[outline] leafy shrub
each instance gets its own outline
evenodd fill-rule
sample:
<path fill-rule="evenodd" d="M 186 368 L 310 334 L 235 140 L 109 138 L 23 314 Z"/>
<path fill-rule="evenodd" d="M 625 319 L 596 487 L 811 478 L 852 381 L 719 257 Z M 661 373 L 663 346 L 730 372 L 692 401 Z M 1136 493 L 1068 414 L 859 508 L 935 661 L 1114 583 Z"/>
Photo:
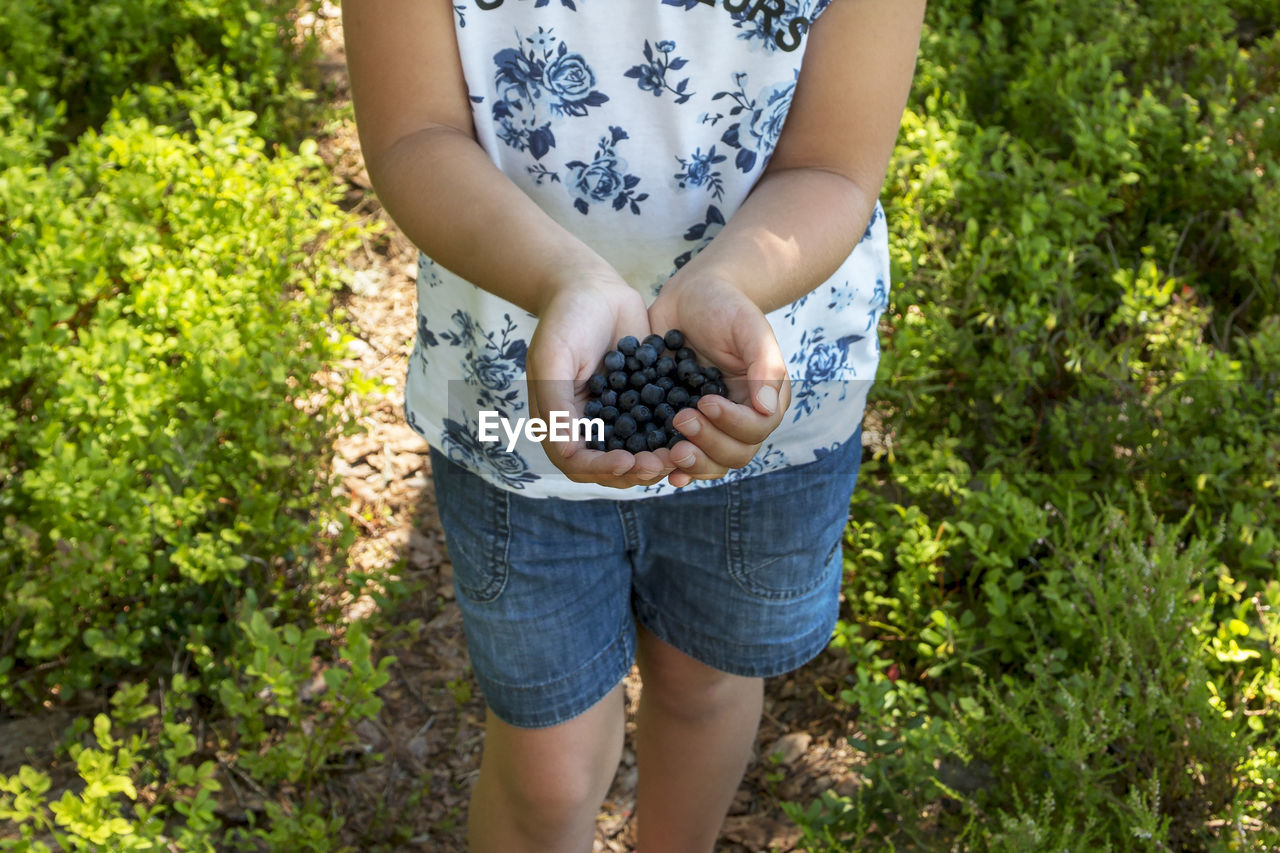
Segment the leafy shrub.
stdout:
<path fill-rule="evenodd" d="M 310 142 L 286 144 L 303 129 L 315 41 L 291 22 L 308 5 L 216 2 L 30 3 L 0 2 L 0 311 L 15 321 L 0 346 L 0 706 L 12 715 L 67 702 L 91 713 L 73 723 L 51 768 L 24 767 L 0 781 L 0 850 L 248 849 L 333 850 L 342 818 L 322 811 L 312 795 L 328 774 L 365 759 L 353 736 L 355 724 L 376 715 L 390 657 L 377 660 L 362 625 L 340 626 L 331 606 L 352 531 L 328 485 L 329 447 L 343 426 L 329 402 L 363 384 L 330 368 L 348 343 L 330 300 L 362 231 L 336 206 L 337 192 Z M 218 797 L 243 786 L 263 795 L 243 826 L 226 827 Z"/>
<path fill-rule="evenodd" d="M 27 174 L 8 183 L 0 203 L 9 237 L 0 248 L 0 303 L 22 332 L 0 343 L 0 389 L 10 415 L 0 423 L 0 561 L 11 568 L 1 578 L 0 699 L 9 704 L 97 686 L 112 675 L 172 659 L 186 639 L 226 647 L 241 588 L 252 587 L 274 596 L 305 585 L 323 526 L 337 514 L 321 464 L 337 424 L 333 413 L 311 410 L 311 375 L 340 352 L 341 336 L 328 329 L 328 298 L 355 230 L 340 217 L 329 191 L 307 178 L 319 165 L 312 148 L 268 158 L 242 114 L 233 123 L 212 122 L 189 139 L 141 120 L 111 120 L 101 133 L 91 131 L 46 175 Z"/>
<path fill-rule="evenodd" d="M 170 83 L 186 89 L 198 72 L 219 74 L 236 83 L 233 107 L 258 113 L 260 132 L 271 138 L 293 139 L 303 126 L 307 86 L 314 81 L 317 49 L 313 33 L 299 31 L 295 22 L 300 13 L 318 7 L 319 3 L 235 0 L 188 0 L 179 4 L 157 0 L 98 3 L 81 0 L 46 0 L 40 3 L 0 0 L 0 68 L 11 69 L 13 87 L 47 94 L 52 102 L 65 104 L 65 122 L 57 126 L 62 142 L 68 143 L 87 127 L 95 127 L 106 118 L 115 98 L 132 88 Z"/>
<path fill-rule="evenodd" d="M 1274 607 L 1280 519 L 1280 363 L 1277 213 L 1280 12 L 1273 2 L 1140 4 L 993 0 L 931 2 L 912 102 L 885 190 L 895 274 L 881 376 L 871 405 L 886 447 L 863 463 L 847 548 L 846 614 L 836 632 L 852 667 L 839 699 L 857 713 L 872 780 L 853 801 L 829 796 L 791 810 L 815 850 L 878 849 L 901 842 L 922 849 L 1026 850 L 1261 849 L 1278 840 L 1280 637 Z"/>
<path fill-rule="evenodd" d="M 97 714 L 92 723 L 92 741 L 85 743 L 84 726 L 73 732 L 66 749 L 82 784 L 77 792 L 66 786 L 58 799 L 52 799 L 50 774 L 27 766 L 10 778 L 0 776 L 0 819 L 14 822 L 21 837 L 0 840 L 0 850 L 48 852 L 50 840 L 66 851 L 182 849 L 188 851 L 256 849 L 263 840 L 273 849 L 334 850 L 332 840 L 341 821 L 319 815 L 310 796 L 313 783 L 355 743 L 354 725 L 377 714 L 382 704 L 374 692 L 386 682 L 391 657 L 374 663 L 371 646 L 360 623 L 353 623 L 337 649 L 339 660 L 323 671 L 328 692 L 318 707 L 304 699 L 302 687 L 310 682 L 317 641 L 329 636 L 314 629 L 303 635 L 294 625 L 271 626 L 251 594 L 247 598 L 234 655 L 250 662 L 244 673 L 232 674 L 219 683 L 220 711 L 235 716 L 213 722 L 217 740 L 211 747 L 199 742 L 195 733 L 205 722 L 198 710 L 199 685 L 179 673 L 161 696 L 163 711 L 148 701 L 147 684 L 123 684 L 112 698 L 112 714 Z M 263 802 L 266 825 L 227 829 L 217 812 L 215 794 L 224 788 L 217 778 L 226 774 L 255 786 L 289 783 L 298 787 L 297 802 Z M 196 656 L 206 665 L 208 650 L 195 649 Z"/>

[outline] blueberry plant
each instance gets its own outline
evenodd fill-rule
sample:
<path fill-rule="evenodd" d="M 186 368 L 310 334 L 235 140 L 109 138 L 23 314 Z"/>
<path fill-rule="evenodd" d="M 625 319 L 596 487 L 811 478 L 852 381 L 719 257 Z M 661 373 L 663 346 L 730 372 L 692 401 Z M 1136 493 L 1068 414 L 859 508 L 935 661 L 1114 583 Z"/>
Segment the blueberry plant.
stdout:
<path fill-rule="evenodd" d="M 858 793 L 789 805 L 810 850 L 1259 850 L 1280 847 L 1280 515 L 1280 195 L 1280 6 L 1274 0 L 1153 4 L 1032 0 L 941 0 L 929 4 L 914 89 L 885 188 L 894 276 L 867 431 L 876 433 L 862 470 L 847 534 L 845 604 L 835 643 L 849 655 L 844 684 L 830 697 L 858 723 Z"/>
<path fill-rule="evenodd" d="M 0 2 L 0 303 L 6 326 L 0 341 L 0 721 L 63 705 L 79 716 L 63 737 L 56 765 L 0 769 L 0 850 L 308 849 L 334 849 L 338 818 L 318 810 L 312 793 L 336 758 L 351 748 L 355 724 L 377 712 L 389 659 L 378 660 L 363 626 L 345 624 L 325 601 L 336 597 L 351 530 L 328 481 L 329 447 L 344 426 L 328 401 L 356 387 L 358 376 L 341 376 L 328 391 L 312 377 L 330 375 L 348 340 L 331 301 L 363 230 L 341 208 L 313 141 L 291 142 L 290 128 L 300 129 L 313 48 L 293 22 L 304 7 L 268 2 Z M 230 781 L 276 793 L 250 826 L 228 827 L 214 812 Z M 323 698 L 303 695 L 322 676 Z"/>

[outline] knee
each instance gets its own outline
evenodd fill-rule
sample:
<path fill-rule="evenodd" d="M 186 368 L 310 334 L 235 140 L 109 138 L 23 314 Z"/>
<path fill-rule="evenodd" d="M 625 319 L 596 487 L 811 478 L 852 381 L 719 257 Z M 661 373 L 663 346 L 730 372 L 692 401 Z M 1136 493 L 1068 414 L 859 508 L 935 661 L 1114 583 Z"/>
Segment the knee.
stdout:
<path fill-rule="evenodd" d="M 570 825 L 584 813 L 594 813 L 601 788 L 598 769 L 566 756 L 565 760 L 540 768 L 537 772 L 508 775 L 500 781 L 508 805 L 527 827 L 541 826 L 558 827 Z"/>
<path fill-rule="evenodd" d="M 568 724 L 540 730 L 517 730 L 490 718 L 480 776 L 473 797 L 473 810 L 478 805 L 483 820 L 499 821 L 511 827 L 520 838 L 545 840 L 544 846 L 554 850 L 560 839 L 576 837 L 592 826 L 595 815 L 613 777 L 621 754 L 623 735 L 623 697 L 620 687 L 607 702 Z"/>

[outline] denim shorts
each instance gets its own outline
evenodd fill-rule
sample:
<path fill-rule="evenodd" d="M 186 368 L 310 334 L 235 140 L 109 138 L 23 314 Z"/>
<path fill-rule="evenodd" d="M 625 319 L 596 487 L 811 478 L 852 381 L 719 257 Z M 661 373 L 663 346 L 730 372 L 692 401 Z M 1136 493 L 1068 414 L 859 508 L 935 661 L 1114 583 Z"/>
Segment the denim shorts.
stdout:
<path fill-rule="evenodd" d="M 765 474 L 639 500 L 572 500 L 528 497 L 492 485 L 431 449 L 437 505 L 453 567 L 454 583 L 474 672 L 490 711 L 512 726 L 537 729 L 567 721 L 596 704 L 629 673 L 636 653 L 637 622 L 680 651 L 718 670 L 743 676 L 768 677 L 794 670 L 819 654 L 829 641 L 837 618 L 843 566 L 841 543 L 861 459 L 861 426 L 849 441 L 814 462 Z"/>

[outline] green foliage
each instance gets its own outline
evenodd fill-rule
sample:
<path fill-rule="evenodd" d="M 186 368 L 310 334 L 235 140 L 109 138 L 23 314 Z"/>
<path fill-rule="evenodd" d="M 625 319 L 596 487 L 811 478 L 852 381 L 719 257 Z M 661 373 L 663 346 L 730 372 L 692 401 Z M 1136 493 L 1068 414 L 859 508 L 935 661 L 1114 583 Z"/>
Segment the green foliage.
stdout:
<path fill-rule="evenodd" d="M 870 781 L 856 796 L 791 806 L 812 850 L 951 849 L 1015 851 L 1264 849 L 1280 844 L 1280 719 L 1280 578 L 1280 416 L 1279 137 L 1280 8 L 1273 2 L 1143 4 L 991 0 L 931 2 L 914 91 L 885 191 L 895 272 L 883 364 L 872 405 L 886 448 L 864 461 L 847 543 L 846 613 L 836 632 L 852 668 L 837 699 L 857 715 Z"/>
<path fill-rule="evenodd" d="M 200 77 L 211 74 L 225 77 L 234 92 L 233 108 L 257 112 L 260 133 L 270 138 L 294 139 L 304 126 L 307 85 L 314 81 L 317 50 L 313 33 L 299 30 L 295 22 L 302 12 L 319 7 L 319 3 L 239 0 L 185 0 L 181 3 L 150 0 L 98 3 L 85 0 L 46 0 L 37 4 L 19 0 L 0 0 L 0 68 L 11 69 L 11 86 L 41 95 L 63 107 L 57 116 L 44 109 L 45 126 L 65 144 L 104 120 L 116 98 L 129 90 L 170 85 L 179 90 L 193 88 Z"/>
<path fill-rule="evenodd" d="M 0 819 L 13 822 L 21 838 L 0 838 L 0 850 L 49 851 L 48 839 L 65 851 L 181 849 L 191 851 L 255 848 L 260 841 L 275 849 L 331 851 L 342 819 L 322 816 L 309 790 L 331 765 L 344 762 L 358 722 L 376 716 L 382 705 L 374 692 L 385 683 L 392 658 L 373 659 L 371 645 L 360 623 L 353 623 L 337 649 L 338 660 L 323 672 L 327 691 L 323 702 L 303 698 L 301 686 L 311 681 L 317 642 L 329 643 L 329 636 L 313 628 L 304 634 L 294 625 L 272 627 L 250 594 L 234 656 L 248 663 L 243 673 L 219 682 L 220 713 L 234 716 L 215 725 L 220 741 L 211 750 L 197 741 L 199 682 L 178 674 L 163 695 L 164 713 L 148 702 L 147 684 L 122 685 L 112 698 L 112 713 L 95 716 L 88 745 L 75 735 L 67 750 L 82 785 L 67 788 L 54 800 L 49 774 L 26 766 L 12 777 L 0 777 Z M 256 785 L 289 782 L 299 787 L 298 803 L 264 802 L 265 825 L 226 829 L 216 813 L 219 770 Z M 194 649 L 198 660 L 207 665 L 207 649 Z M 229 767 L 221 755 L 236 756 Z"/>
<path fill-rule="evenodd" d="M 382 704 L 374 692 L 388 681 L 387 670 L 395 660 L 387 656 L 373 665 L 371 645 L 360 622 L 350 623 L 339 657 L 344 665 L 326 668 L 322 676 L 330 695 L 341 701 L 329 701 L 319 714 L 309 713 L 303 687 L 311 681 L 310 669 L 317 642 L 327 640 L 326 632 L 313 628 L 304 632 L 290 623 L 274 629 L 263 612 L 254 608 L 251 597 L 244 608 L 248 619 L 240 623 L 245 645 L 237 657 L 245 662 L 244 679 L 218 683 L 220 704 L 234 721 L 241 766 L 252 777 L 272 784 L 287 781 L 309 791 L 330 759 L 352 744 L 354 723 L 376 715 Z M 309 720 L 307 727 L 290 727 L 281 739 L 271 735 L 277 723 L 287 724 L 304 719 Z"/>
<path fill-rule="evenodd" d="M 363 384 L 333 368 L 349 341 L 331 302 L 347 258 L 365 232 L 337 206 L 338 191 L 303 131 L 315 40 L 292 23 L 309 5 L 243 2 L 0 2 L 0 309 L 11 321 L 0 347 L 0 709 L 17 715 L 68 702 L 79 711 L 51 767 L 23 767 L 0 779 L 0 850 L 337 850 L 342 817 L 327 812 L 313 794 L 329 775 L 367 760 L 354 735 L 356 725 L 377 715 L 391 657 L 378 658 L 362 624 L 343 625 L 333 606 L 353 532 L 329 486 L 329 447 L 344 427 L 332 403 Z M 225 823 L 227 797 L 242 805 L 246 826 Z M 399 588 L 393 580 L 377 578 L 387 601 Z"/>
<path fill-rule="evenodd" d="M 0 580 L 0 623 L 9 627 L 0 646 L 0 700 L 39 699 L 47 690 L 92 688 L 112 672 L 172 658 L 186 636 L 226 648 L 239 590 L 247 585 L 275 594 L 306 586 L 321 528 L 337 515 L 320 462 L 337 424 L 332 413 L 311 411 L 311 375 L 340 352 L 341 339 L 327 328 L 328 298 L 355 230 L 343 223 L 328 192 L 308 177 L 319 167 L 313 146 L 268 157 L 244 114 L 230 124 L 215 119 L 189 137 L 137 120 L 111 119 L 101 133 L 90 130 L 48 174 L 11 182 L 0 198 L 9 238 L 0 249 L 0 300 L 7 315 L 20 319 L 20 333 L 0 343 L 0 390 L 14 416 L 0 424 L 0 561 L 11 568 Z"/>

